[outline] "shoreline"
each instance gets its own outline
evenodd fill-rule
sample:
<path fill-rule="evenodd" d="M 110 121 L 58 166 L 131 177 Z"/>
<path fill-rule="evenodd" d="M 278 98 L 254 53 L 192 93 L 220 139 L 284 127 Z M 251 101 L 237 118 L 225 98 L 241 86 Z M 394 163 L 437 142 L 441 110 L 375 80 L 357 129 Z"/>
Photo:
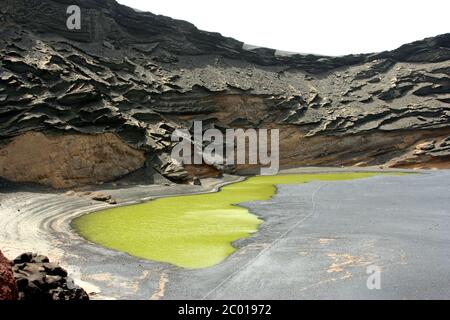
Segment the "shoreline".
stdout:
<path fill-rule="evenodd" d="M 129 195 L 131 199 L 119 202 L 115 205 L 110 205 L 106 203 L 92 200 L 88 197 L 78 196 L 66 196 L 67 190 L 60 190 L 45 188 L 36 185 L 37 192 L 30 191 L 34 188 L 27 186 L 25 191 L 18 191 L 10 193 L 4 193 L 0 192 L 0 207 L 4 207 L 2 205 L 4 198 L 10 202 L 11 198 L 15 198 L 14 195 L 29 194 L 30 196 L 26 197 L 26 201 L 32 201 L 42 202 L 37 197 L 41 195 L 56 196 L 65 197 L 71 200 L 85 200 L 91 203 L 80 207 L 84 209 L 73 210 L 65 216 L 64 223 L 66 224 L 71 235 L 96 246 L 98 245 L 87 240 L 80 235 L 72 226 L 73 220 L 81 216 L 90 214 L 107 209 L 139 204 L 161 198 L 177 196 L 214 193 L 220 191 L 221 188 L 227 185 L 243 181 L 254 175 L 225 175 L 221 178 L 210 178 L 202 179 L 202 186 L 199 188 L 198 186 L 174 184 L 167 186 L 155 184 L 149 185 L 134 185 L 123 187 L 112 187 L 110 183 L 100 187 L 83 187 L 87 190 L 91 189 L 95 192 L 102 192 L 110 194 L 114 194 L 123 192 Z M 328 167 L 298 167 L 296 168 L 283 169 L 277 174 L 315 174 L 338 173 L 361 172 L 394 172 L 425 173 L 434 170 L 388 169 L 383 169 L 376 167 L 346 167 L 342 168 Z M 163 190 L 151 190 L 156 192 L 149 196 L 139 196 L 140 191 L 147 188 L 157 188 Z M 49 217 L 45 219 L 45 226 L 48 228 L 57 221 L 53 221 Z M 14 250 L 3 249 L 6 256 L 11 259 L 10 252 Z M 15 250 L 17 255 L 26 251 L 22 251 Z M 0 238 L 0 245 L 5 246 L 1 241 L 5 240 Z M 58 257 L 53 256 L 49 253 L 50 257 L 58 259 Z M 23 209 L 18 208 L 17 211 L 21 213 Z M 11 210 L 17 209 L 13 204 Z M 59 221 L 57 225 L 62 225 Z"/>
<path fill-rule="evenodd" d="M 223 175 L 230 179 L 230 181 L 222 181 L 224 178 L 214 178 L 220 181 L 218 183 L 207 186 L 205 191 L 179 193 L 175 194 L 164 194 L 137 199 L 126 202 L 122 202 L 115 205 L 108 205 L 103 208 L 81 211 L 76 215 L 72 216 L 69 225 L 70 231 L 76 236 L 92 245 L 101 247 L 105 249 L 123 253 L 122 251 L 104 247 L 89 240 L 80 235 L 78 231 L 73 226 L 73 221 L 78 218 L 85 215 L 93 214 L 97 212 L 109 209 L 141 204 L 158 199 L 164 198 L 206 194 L 220 192 L 221 188 L 236 183 L 244 181 L 256 175 Z M 381 172 L 399 172 L 418 173 L 419 170 L 401 169 L 392 168 L 392 169 L 379 168 L 375 167 L 347 168 L 337 168 L 331 167 L 327 168 L 313 167 L 299 167 L 297 168 L 282 169 L 277 175 L 290 174 L 317 174 L 340 173 L 346 173 L 357 172 L 362 173 Z M 273 197 L 278 193 L 276 184 L 275 186 L 276 192 L 271 196 Z M 131 255 L 130 256 L 137 259 L 142 259 Z M 232 243 L 238 242 L 240 240 L 237 240 Z M 422 170 L 426 172 L 430 170 Z M 255 213 L 249 212 L 250 213 L 256 215 Z M 238 206 L 238 204 L 234 204 L 233 205 Z"/>
<path fill-rule="evenodd" d="M 178 185 L 163 186 L 159 185 L 143 185 L 121 188 L 107 189 L 107 185 L 100 187 L 98 191 L 104 191 L 119 200 L 118 205 L 112 206 L 106 203 L 94 201 L 86 197 L 68 196 L 62 192 L 22 191 L 10 193 L 0 193 L 0 227 L 5 231 L 0 239 L 0 245 L 6 256 L 11 259 L 24 252 L 32 251 L 49 256 L 52 261 L 57 261 L 66 268 L 78 284 L 87 288 L 88 292 L 98 293 L 102 292 L 98 285 L 89 281 L 91 277 L 85 275 L 82 264 L 78 262 L 76 257 L 80 255 L 84 257 L 94 254 L 99 254 L 103 257 L 119 257 L 128 261 L 138 261 L 143 264 L 142 259 L 136 258 L 124 253 L 105 248 L 86 240 L 72 228 L 72 221 L 77 217 L 110 208 L 141 203 L 164 197 L 217 192 L 222 187 L 229 184 L 245 180 L 246 176 L 231 176 L 227 175 L 220 179 L 203 179 L 204 186 Z M 300 168 L 281 170 L 279 174 L 346 172 L 426 172 L 430 170 L 423 170 L 383 169 L 367 167 L 365 168 Z M 164 263 L 146 261 L 145 263 L 165 269 L 175 268 Z M 113 298 L 110 294 L 104 298 Z"/>
<path fill-rule="evenodd" d="M 0 247 L 7 258 L 12 259 L 25 252 L 36 252 L 47 256 L 53 261 L 57 262 L 68 271 L 76 283 L 90 292 L 98 293 L 102 291 L 96 285 L 82 279 L 83 275 L 82 267 L 72 261 L 72 251 L 77 246 L 88 246 L 92 252 L 100 252 L 104 255 L 117 256 L 123 255 L 132 260 L 140 260 L 125 253 L 102 247 L 83 238 L 72 226 L 72 221 L 80 216 L 115 207 L 126 206 L 150 201 L 158 198 L 216 192 L 226 185 L 244 180 L 246 177 L 226 175 L 221 179 L 210 178 L 202 180 L 203 186 L 181 185 L 142 185 L 108 188 L 109 184 L 99 187 L 93 188 L 95 192 L 103 192 L 111 195 L 119 200 L 117 205 L 111 205 L 103 202 L 95 201 L 86 196 L 66 196 L 66 190 L 61 191 L 37 187 L 33 188 L 28 186 L 21 191 L 0 193 L 0 229 L 4 230 L 0 236 Z"/>

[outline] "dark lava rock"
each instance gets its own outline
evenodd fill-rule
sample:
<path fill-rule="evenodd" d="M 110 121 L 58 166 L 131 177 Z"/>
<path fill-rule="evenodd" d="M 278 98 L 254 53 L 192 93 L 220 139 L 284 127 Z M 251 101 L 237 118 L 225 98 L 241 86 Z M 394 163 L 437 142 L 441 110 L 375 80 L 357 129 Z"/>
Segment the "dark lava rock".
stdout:
<path fill-rule="evenodd" d="M 17 137 L 31 131 L 54 135 L 114 133 L 130 146 L 146 153 L 146 167 L 174 182 L 191 181 L 193 177 L 169 155 L 175 144 L 170 138 L 175 128 L 189 128 L 194 120 L 209 121 L 211 126 L 219 128 L 278 128 L 285 139 L 280 146 L 281 162 L 290 165 L 353 165 L 360 163 L 380 165 L 408 152 L 422 139 L 435 138 L 450 134 L 450 33 L 406 44 L 395 50 L 378 53 L 328 57 L 309 54 L 287 54 L 271 49 L 250 47 L 237 40 L 200 30 L 190 23 L 131 9 L 111 0 L 72 0 L 70 4 L 81 6 L 82 30 L 68 30 L 66 26 L 68 0 L 14 1 L 0 0 L 1 13 L 0 18 L 0 166 L 2 159 L 1 148 Z M 88 168 L 82 172 L 72 177 L 73 181 L 80 181 L 93 172 Z M 71 169 L 85 162 L 81 155 L 67 166 Z M 104 162 L 118 165 L 106 157 Z"/>
<path fill-rule="evenodd" d="M 18 291 L 16 283 L 13 272 L 11 268 L 11 262 L 5 258 L 0 250 L 0 300 L 18 300 Z"/>
<path fill-rule="evenodd" d="M 53 300 L 89 300 L 87 293 L 81 288 L 75 285 L 72 279 L 69 278 L 66 270 L 65 270 L 57 264 L 49 262 L 48 257 L 31 253 L 25 253 L 13 260 L 13 270 L 17 285 L 18 291 L 18 296 L 20 300 L 44 301 Z"/>

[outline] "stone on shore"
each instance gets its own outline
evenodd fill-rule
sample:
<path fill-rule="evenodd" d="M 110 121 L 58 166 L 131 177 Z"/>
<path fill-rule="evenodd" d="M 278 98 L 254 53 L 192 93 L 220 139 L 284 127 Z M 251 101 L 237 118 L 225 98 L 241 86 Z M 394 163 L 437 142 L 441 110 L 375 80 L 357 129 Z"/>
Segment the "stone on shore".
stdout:
<path fill-rule="evenodd" d="M 83 289 L 75 285 L 72 279 L 68 277 L 67 271 L 57 264 L 49 261 L 48 257 L 31 253 L 25 253 L 14 259 L 12 268 L 17 283 L 19 300 L 43 301 L 60 300 L 80 300 L 82 301 L 89 300 L 89 297 Z"/>

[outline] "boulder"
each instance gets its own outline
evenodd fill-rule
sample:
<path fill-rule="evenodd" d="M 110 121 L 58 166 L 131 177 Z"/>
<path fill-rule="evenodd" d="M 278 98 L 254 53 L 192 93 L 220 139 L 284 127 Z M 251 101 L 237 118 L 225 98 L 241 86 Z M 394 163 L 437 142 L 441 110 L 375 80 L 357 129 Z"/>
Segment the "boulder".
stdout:
<path fill-rule="evenodd" d="M 117 200 L 113 199 L 111 195 L 106 194 L 99 192 L 95 192 L 91 194 L 91 199 L 95 201 L 105 202 L 111 205 L 113 205 L 117 204 Z"/>
<path fill-rule="evenodd" d="M 13 260 L 13 266 L 12 270 L 17 283 L 18 297 L 21 300 L 41 301 L 62 300 L 89 300 L 87 293 L 81 288 L 75 285 L 72 279 L 68 277 L 67 271 L 57 264 L 50 262 L 48 257 L 32 253 L 24 253 Z"/>
<path fill-rule="evenodd" d="M 95 192 L 91 194 L 91 199 L 95 201 L 107 202 L 108 201 L 112 199 L 111 195 L 108 195 L 103 193 L 97 192 Z"/>

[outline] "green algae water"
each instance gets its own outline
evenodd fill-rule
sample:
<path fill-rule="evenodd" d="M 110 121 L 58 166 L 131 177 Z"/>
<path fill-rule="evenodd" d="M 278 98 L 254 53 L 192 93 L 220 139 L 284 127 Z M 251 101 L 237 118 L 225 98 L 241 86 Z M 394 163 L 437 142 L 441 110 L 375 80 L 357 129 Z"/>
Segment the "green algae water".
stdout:
<path fill-rule="evenodd" d="M 225 186 L 219 192 L 215 193 L 169 197 L 157 199 L 146 203 L 108 209 L 83 216 L 74 220 L 73 225 L 80 235 L 90 241 L 108 248 L 124 252 L 136 257 L 168 263 L 181 267 L 193 269 L 209 267 L 219 263 L 236 250 L 231 244 L 236 240 L 248 237 L 255 233 L 262 222 L 258 217 L 250 213 L 247 209 L 237 206 L 238 203 L 261 200 L 269 200 L 276 192 L 275 184 L 300 184 L 315 180 L 336 181 L 372 177 L 378 173 L 335 173 L 333 174 L 296 174 L 252 177 L 244 181 Z"/>

